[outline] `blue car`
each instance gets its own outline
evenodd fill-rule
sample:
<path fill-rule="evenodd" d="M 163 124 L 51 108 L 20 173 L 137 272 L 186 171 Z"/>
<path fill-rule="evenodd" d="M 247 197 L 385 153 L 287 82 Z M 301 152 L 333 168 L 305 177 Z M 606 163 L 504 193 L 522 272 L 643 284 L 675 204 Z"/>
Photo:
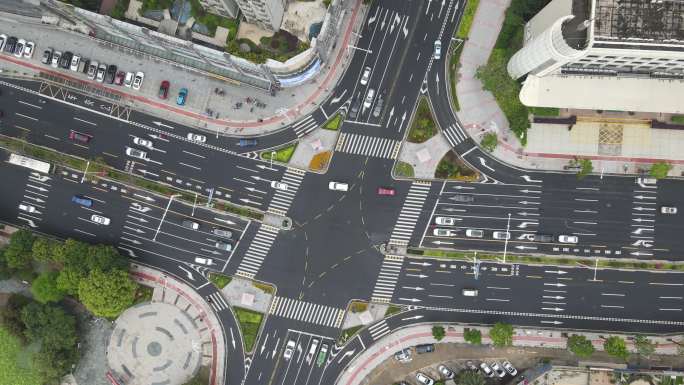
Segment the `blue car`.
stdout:
<path fill-rule="evenodd" d="M 249 147 L 256 146 L 258 143 L 257 139 L 240 139 L 238 143 L 238 146 L 243 147 Z"/>
<path fill-rule="evenodd" d="M 94 204 L 92 200 L 79 195 L 74 195 L 71 200 L 74 203 L 81 205 L 85 207 L 90 207 Z"/>
<path fill-rule="evenodd" d="M 188 92 L 187 88 L 181 88 L 178 95 L 177 100 L 177 104 L 180 105 L 185 105 L 185 104 L 187 97 Z"/>

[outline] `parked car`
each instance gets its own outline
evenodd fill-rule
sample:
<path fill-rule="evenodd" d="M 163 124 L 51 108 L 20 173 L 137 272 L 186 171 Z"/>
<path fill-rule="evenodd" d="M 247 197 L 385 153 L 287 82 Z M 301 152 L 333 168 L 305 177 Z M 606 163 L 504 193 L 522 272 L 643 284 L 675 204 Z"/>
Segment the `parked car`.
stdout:
<path fill-rule="evenodd" d="M 288 186 L 286 183 L 275 181 L 271 181 L 271 187 L 277 190 L 287 191 L 288 190 Z"/>
<path fill-rule="evenodd" d="M 53 68 L 58 68 L 59 64 L 61 60 L 62 53 L 59 51 L 54 51 L 51 58 L 51 63 L 50 63 Z"/>
<path fill-rule="evenodd" d="M 99 65 L 98 68 L 96 75 L 96 81 L 99 82 L 103 82 L 105 78 L 105 74 L 107 69 L 107 65 L 103 63 Z"/>
<path fill-rule="evenodd" d="M 482 238 L 484 235 L 484 231 L 479 229 L 467 229 L 465 233 L 466 237 L 473 238 Z"/>
<path fill-rule="evenodd" d="M 285 361 L 289 361 L 292 357 L 296 346 L 296 344 L 294 340 L 289 340 L 286 345 L 283 355 L 283 357 Z"/>
<path fill-rule="evenodd" d="M 434 47 L 433 56 L 435 60 L 437 60 L 441 59 L 441 49 L 442 47 L 441 42 L 440 40 L 436 40 L 434 43 Z"/>
<path fill-rule="evenodd" d="M 201 225 L 197 222 L 191 220 L 185 219 L 181 222 L 181 224 L 182 226 L 189 229 L 194 230 L 198 230 L 200 226 Z"/>
<path fill-rule="evenodd" d="M 399 351 L 395 352 L 394 356 L 395 360 L 399 361 L 400 362 L 410 362 L 412 359 L 412 354 L 410 348 L 406 348 Z"/>
<path fill-rule="evenodd" d="M 133 82 L 134 76 L 135 75 L 131 72 L 127 72 L 124 81 L 124 86 L 127 87 L 131 87 Z"/>
<path fill-rule="evenodd" d="M 142 86 L 144 78 L 144 73 L 142 72 L 137 72 L 135 75 L 132 85 L 132 88 L 139 91 Z"/>
<path fill-rule="evenodd" d="M 90 68 L 90 63 L 91 63 L 90 59 L 84 59 L 86 60 L 81 60 L 81 65 L 79 65 L 79 72 L 86 74 L 87 74 Z"/>
<path fill-rule="evenodd" d="M 206 141 L 206 136 L 204 135 L 193 133 L 188 133 L 186 137 L 189 141 L 192 141 L 200 143 L 205 143 Z"/>
<path fill-rule="evenodd" d="M 347 183 L 332 181 L 330 181 L 329 184 L 329 189 L 331 190 L 340 191 L 344 191 L 344 192 L 348 191 L 348 189 L 349 187 Z"/>
<path fill-rule="evenodd" d="M 377 192 L 378 195 L 389 196 L 394 196 L 395 194 L 395 189 L 387 187 L 378 187 Z"/>
<path fill-rule="evenodd" d="M 60 62 L 60 67 L 64 69 L 69 69 L 72 60 L 74 55 L 70 52 L 68 51 L 63 54 L 61 59 Z"/>
<path fill-rule="evenodd" d="M 119 85 L 123 85 L 124 80 L 125 76 L 125 72 L 123 71 L 118 71 L 115 76 L 114 80 L 114 84 Z"/>
<path fill-rule="evenodd" d="M 355 99 L 352 103 L 349 114 L 349 117 L 352 119 L 356 119 L 358 116 L 359 111 L 360 107 L 360 103 L 359 101 Z"/>
<path fill-rule="evenodd" d="M 479 372 L 479 367 L 476 365 L 475 365 L 473 361 L 468 361 L 465 363 L 465 367 L 469 370 L 471 370 L 475 372 Z"/>
<path fill-rule="evenodd" d="M 114 80 L 117 70 L 117 66 L 112 64 L 107 67 L 107 68 L 104 80 L 105 83 L 113 84 Z"/>
<path fill-rule="evenodd" d="M 165 80 L 161 82 L 158 94 L 159 99 L 167 99 L 170 86 L 170 82 Z"/>
<path fill-rule="evenodd" d="M 92 207 L 93 203 L 93 201 L 80 195 L 74 195 L 71 200 L 72 202 L 80 205 L 86 207 Z"/>
<path fill-rule="evenodd" d="M 578 237 L 574 235 L 559 235 L 558 238 L 558 242 L 563 243 L 567 243 L 574 244 L 578 243 Z"/>
<path fill-rule="evenodd" d="M 454 372 L 450 369 L 448 368 L 444 365 L 439 365 L 438 368 L 438 370 L 443 377 L 447 379 L 453 379 L 455 376 Z"/>
<path fill-rule="evenodd" d="M 364 86 L 368 83 L 371 71 L 371 67 L 367 66 L 366 66 L 360 80 L 360 84 Z"/>
<path fill-rule="evenodd" d="M 12 36 L 7 39 L 4 46 L 4 52 L 11 54 L 13 54 L 15 50 L 18 40 L 17 38 Z"/>
<path fill-rule="evenodd" d="M 480 367 L 484 374 L 489 377 L 493 377 L 495 374 L 490 367 L 486 363 L 482 362 L 480 365 Z"/>
<path fill-rule="evenodd" d="M 517 369 L 508 361 L 504 361 L 502 364 L 502 365 L 507 372 L 513 377 L 517 375 Z"/>
<path fill-rule="evenodd" d="M 14 49 L 14 56 L 21 58 L 24 52 L 24 48 L 26 44 L 26 41 L 23 39 L 18 39 L 18 40 Z"/>
<path fill-rule="evenodd" d="M 502 378 L 506 376 L 506 371 L 502 368 L 498 362 L 494 362 L 491 366 L 492 370 L 497 374 L 499 378 Z"/>
<path fill-rule="evenodd" d="M 418 354 L 430 353 L 434 351 L 434 344 L 423 344 L 419 345 L 417 345 L 416 344 L 415 349 Z"/>
<path fill-rule="evenodd" d="M 0 52 L 2 52 L 6 43 L 8 38 L 7 35 L 3 34 L 0 34 Z"/>
<path fill-rule="evenodd" d="M 313 338 L 306 357 L 305 359 L 308 365 L 309 364 L 310 364 L 317 350 L 319 342 L 321 341 L 317 340 L 319 339 Z"/>
<path fill-rule="evenodd" d="M 435 381 L 431 378 L 421 372 L 417 372 L 416 374 L 416 378 L 418 382 L 424 385 L 434 385 Z"/>
<path fill-rule="evenodd" d="M 95 79 L 98 69 L 99 64 L 97 61 L 93 61 L 89 64 L 87 72 L 87 77 L 91 80 Z"/>
<path fill-rule="evenodd" d="M 185 105 L 188 93 L 188 92 L 187 88 L 181 88 L 179 91 L 179 92 L 176 103 L 178 104 L 176 105 Z"/>
<path fill-rule="evenodd" d="M 71 59 L 69 69 L 72 71 L 77 71 L 80 63 L 80 59 L 81 59 L 79 55 L 73 55 Z"/>
<path fill-rule="evenodd" d="M 73 130 L 71 130 L 68 137 L 70 140 L 79 142 L 88 144 L 92 138 L 92 136 L 88 134 L 83 133 Z"/>
<path fill-rule="evenodd" d="M 91 215 L 91 221 L 98 224 L 102 225 L 106 225 L 105 226 L 110 224 L 110 218 L 95 214 Z"/>
<path fill-rule="evenodd" d="M 41 59 L 41 62 L 44 64 L 50 64 L 54 50 L 51 48 L 47 48 L 49 49 L 44 50 L 43 55 Z"/>
<path fill-rule="evenodd" d="M 30 41 L 26 43 L 24 47 L 23 54 L 24 57 L 30 59 L 34 55 L 35 43 Z"/>
<path fill-rule="evenodd" d="M 456 221 L 456 218 L 450 217 L 436 217 L 435 219 L 435 223 L 439 225 L 455 225 Z"/>
<path fill-rule="evenodd" d="M 494 231 L 492 236 L 493 236 L 494 239 L 502 240 L 506 240 L 510 239 L 510 233 L 505 231 Z"/>

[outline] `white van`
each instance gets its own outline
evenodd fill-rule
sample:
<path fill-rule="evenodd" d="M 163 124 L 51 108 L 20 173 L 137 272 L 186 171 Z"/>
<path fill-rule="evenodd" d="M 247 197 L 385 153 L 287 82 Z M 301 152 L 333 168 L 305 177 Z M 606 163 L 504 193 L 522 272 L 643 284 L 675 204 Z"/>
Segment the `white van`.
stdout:
<path fill-rule="evenodd" d="M 317 350 L 319 342 L 319 340 L 314 338 L 311 343 L 309 351 L 306 357 L 306 360 L 307 364 L 311 364 L 313 358 Z"/>
<path fill-rule="evenodd" d="M 194 259 L 195 263 L 206 265 L 211 265 L 213 264 L 213 260 L 210 258 L 205 258 L 197 257 Z"/>
<path fill-rule="evenodd" d="M 470 297 L 474 297 L 478 296 L 478 290 L 476 289 L 462 289 L 462 295 L 465 296 Z"/>
<path fill-rule="evenodd" d="M 363 105 L 364 109 L 370 108 L 372 104 L 374 97 L 375 92 L 373 88 L 369 89 L 365 100 Z"/>

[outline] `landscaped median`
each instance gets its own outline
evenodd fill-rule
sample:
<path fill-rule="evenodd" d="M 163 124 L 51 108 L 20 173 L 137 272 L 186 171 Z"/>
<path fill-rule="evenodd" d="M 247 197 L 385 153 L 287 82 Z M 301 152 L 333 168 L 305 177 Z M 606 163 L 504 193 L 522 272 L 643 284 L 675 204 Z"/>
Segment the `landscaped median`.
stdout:
<path fill-rule="evenodd" d="M 596 267 L 601 268 L 631 269 L 635 270 L 684 271 L 684 263 L 660 261 L 655 261 L 649 262 L 636 260 L 618 259 L 613 259 L 602 257 L 598 258 L 566 256 L 566 257 L 538 255 L 533 256 L 529 255 L 509 255 L 506 256 L 506 261 L 510 263 L 521 263 L 533 265 L 537 264 L 542 265 L 576 266 L 583 265 L 590 268 Z M 472 261 L 475 256 L 474 252 L 451 251 L 436 249 L 428 249 L 408 248 L 407 253 L 411 256 L 418 256 L 451 259 L 465 261 Z M 503 255 L 497 254 L 478 253 L 477 256 L 478 261 L 486 261 L 500 262 Z"/>
<path fill-rule="evenodd" d="M 90 161 L 76 156 L 65 154 L 49 148 L 38 146 L 16 138 L 0 135 L 0 147 L 4 148 L 9 151 L 32 157 L 36 159 L 48 162 L 80 172 L 87 170 L 86 180 L 95 178 L 114 181 L 167 196 L 178 195 L 178 199 L 190 204 L 202 205 L 207 203 L 207 198 L 196 193 L 174 187 L 163 182 L 155 181 L 117 170 L 105 163 L 103 159 L 99 158 Z M 213 208 L 222 211 L 258 220 L 264 219 L 262 213 L 215 198 Z"/>
<path fill-rule="evenodd" d="M 292 157 L 297 146 L 297 143 L 293 143 L 293 144 L 283 147 L 276 149 L 261 152 L 260 157 L 265 160 L 272 160 L 278 162 L 284 163 L 288 163 Z"/>
<path fill-rule="evenodd" d="M 250 310 L 238 307 L 234 307 L 233 309 L 239 322 L 242 333 L 245 346 L 245 352 L 251 352 L 259 332 L 261 323 L 263 318 L 263 314 Z"/>

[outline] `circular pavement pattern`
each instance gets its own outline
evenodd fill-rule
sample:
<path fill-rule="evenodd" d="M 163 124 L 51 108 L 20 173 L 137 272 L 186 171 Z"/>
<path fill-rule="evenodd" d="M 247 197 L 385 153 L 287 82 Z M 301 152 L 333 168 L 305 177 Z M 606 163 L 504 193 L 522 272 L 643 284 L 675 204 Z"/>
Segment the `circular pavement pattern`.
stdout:
<path fill-rule="evenodd" d="M 128 385 L 173 385 L 182 384 L 194 374 L 199 367 L 201 359 L 201 338 L 199 329 L 203 326 L 186 312 L 170 304 L 156 302 L 138 305 L 127 310 L 117 319 L 115 328 L 110 338 L 107 350 L 108 364 L 115 377 L 122 379 Z"/>

